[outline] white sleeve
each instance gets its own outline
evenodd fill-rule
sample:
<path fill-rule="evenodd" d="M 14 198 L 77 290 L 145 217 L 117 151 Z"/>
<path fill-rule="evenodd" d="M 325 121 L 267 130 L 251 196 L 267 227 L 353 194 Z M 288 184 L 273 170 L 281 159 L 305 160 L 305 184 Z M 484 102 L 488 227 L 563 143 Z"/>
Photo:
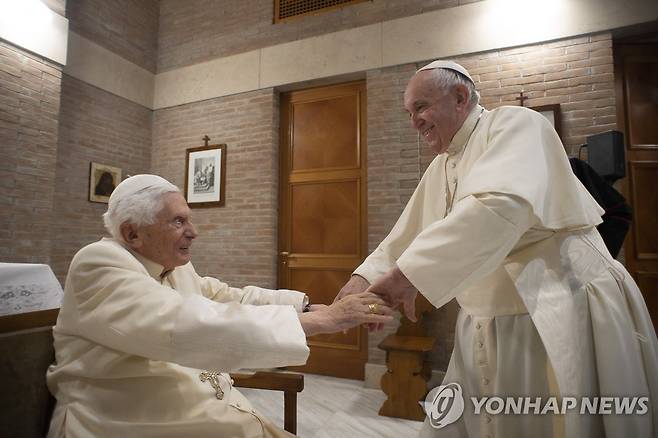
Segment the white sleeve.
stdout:
<path fill-rule="evenodd" d="M 437 156 L 423 176 L 393 227 L 386 237 L 378 246 L 363 262 L 354 272 L 367 280 L 371 284 L 395 265 L 395 261 L 412 242 L 416 235 L 422 231 L 422 222 L 421 218 L 427 205 L 425 200 L 428 195 L 426 191 L 429 182 L 440 169 L 438 164 L 439 157 Z"/>
<path fill-rule="evenodd" d="M 306 344 L 306 338 L 296 311 L 292 306 L 240 304 L 236 302 L 218 303 L 197 295 L 190 294 L 185 297 L 176 318 L 171 338 L 173 356 L 172 361 L 183 365 L 219 371 L 231 371 L 246 368 L 270 368 L 291 365 L 303 365 L 308 358 L 309 350 Z"/>
<path fill-rule="evenodd" d="M 497 268 L 536 219 L 529 204 L 522 199 L 513 196 L 488 193 L 464 198 L 455 205 L 453 211 L 445 218 L 430 225 L 421 232 L 397 260 L 398 267 L 418 290 L 436 307 L 444 305 L 462 291 L 492 272 Z"/>
<path fill-rule="evenodd" d="M 301 312 L 303 309 L 304 293 L 298 291 L 285 289 L 272 290 L 255 286 L 247 286 L 243 288 L 234 288 L 212 277 L 200 277 L 202 287 L 204 296 L 216 302 L 238 302 L 243 304 L 262 305 L 289 305 L 294 307 L 297 312 Z"/>
<path fill-rule="evenodd" d="M 358 275 L 364 278 L 371 284 L 379 277 L 388 271 L 395 264 L 395 260 L 390 255 L 386 253 L 380 244 L 353 273 Z"/>
<path fill-rule="evenodd" d="M 69 275 L 65 300 L 56 328 L 61 331 L 78 335 L 110 348 L 155 360 L 167 361 L 194 368 L 221 371 L 229 371 L 241 368 L 265 368 L 304 364 L 309 354 L 305 335 L 293 306 L 269 305 L 255 305 L 216 302 L 202 296 L 200 290 L 178 291 L 162 285 L 146 274 L 135 259 L 131 260 L 119 252 L 91 250 L 81 250 L 74 260 Z"/>

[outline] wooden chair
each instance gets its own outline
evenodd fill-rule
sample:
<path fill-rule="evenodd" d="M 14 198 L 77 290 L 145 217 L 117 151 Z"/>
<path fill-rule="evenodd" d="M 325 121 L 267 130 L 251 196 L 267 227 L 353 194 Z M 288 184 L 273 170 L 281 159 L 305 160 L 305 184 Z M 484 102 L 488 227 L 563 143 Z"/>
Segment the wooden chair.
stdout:
<path fill-rule="evenodd" d="M 234 386 L 248 388 L 264 389 L 282 391 L 284 398 L 284 429 L 292 434 L 296 434 L 297 417 L 297 394 L 303 390 L 304 386 L 304 375 L 299 373 L 289 372 L 257 372 L 253 374 L 230 373 L 231 377 L 234 381 Z"/>
<path fill-rule="evenodd" d="M 0 396 L 0 431 L 14 437 L 29 438 L 46 436 L 55 400 L 50 394 L 46 385 L 45 376 L 48 366 L 54 362 L 54 354 L 52 328 L 56 321 L 59 309 L 48 310 L 0 317 L 0 382 L 2 382 L 2 392 Z M 284 429 L 291 433 L 296 434 L 296 415 L 297 393 L 302 391 L 304 386 L 304 375 L 296 373 L 258 372 L 254 374 L 231 374 L 236 386 L 242 387 L 283 391 L 284 397 Z"/>

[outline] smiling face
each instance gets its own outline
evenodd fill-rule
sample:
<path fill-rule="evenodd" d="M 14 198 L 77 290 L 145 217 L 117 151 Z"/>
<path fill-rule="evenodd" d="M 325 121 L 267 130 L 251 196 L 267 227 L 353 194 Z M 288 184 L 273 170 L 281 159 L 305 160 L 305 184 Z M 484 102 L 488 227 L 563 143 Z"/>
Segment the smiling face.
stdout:
<path fill-rule="evenodd" d="M 157 215 L 155 223 L 134 229 L 134 234 L 128 244 L 137 252 L 147 258 L 163 266 L 166 270 L 170 270 L 177 266 L 183 265 L 189 262 L 191 258 L 191 249 L 192 241 L 197 235 L 196 229 L 191 222 L 190 211 L 185 199 L 181 193 L 168 193 L 163 196 L 162 203 L 163 207 Z"/>
<path fill-rule="evenodd" d="M 440 154 L 446 151 L 455 134 L 459 129 L 468 115 L 468 89 L 462 85 L 457 85 L 448 90 L 442 90 L 437 88 L 432 77 L 431 70 L 426 70 L 415 74 L 411 79 L 406 89 L 404 97 L 404 107 L 409 114 L 412 126 L 417 130 L 434 152 Z"/>

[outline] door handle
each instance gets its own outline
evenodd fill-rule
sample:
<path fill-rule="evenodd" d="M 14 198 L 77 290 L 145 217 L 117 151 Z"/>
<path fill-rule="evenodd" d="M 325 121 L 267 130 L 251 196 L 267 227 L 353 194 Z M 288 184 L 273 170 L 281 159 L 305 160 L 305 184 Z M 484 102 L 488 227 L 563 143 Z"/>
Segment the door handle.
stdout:
<path fill-rule="evenodd" d="M 281 262 L 283 265 L 287 265 L 289 252 L 283 251 L 281 252 L 280 253 Z"/>

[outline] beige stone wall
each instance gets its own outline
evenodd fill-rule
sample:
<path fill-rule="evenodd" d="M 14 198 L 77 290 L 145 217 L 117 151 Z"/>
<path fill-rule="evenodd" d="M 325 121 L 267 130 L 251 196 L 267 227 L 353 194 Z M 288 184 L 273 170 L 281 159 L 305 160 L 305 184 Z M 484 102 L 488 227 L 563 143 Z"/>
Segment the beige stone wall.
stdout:
<path fill-rule="evenodd" d="M 1 262 L 49 263 L 51 246 L 50 224 L 53 217 L 52 213 L 60 104 L 61 67 L 4 42 L 0 42 L 0 157 L 0 255 Z"/>
<path fill-rule="evenodd" d="M 475 2 L 480 0 L 402 0 L 370 1 L 277 24 L 273 24 L 274 0 L 223 0 L 219 1 L 197 0 L 161 0 L 160 27 L 158 43 L 158 72 L 165 71 L 218 58 L 278 44 L 398 18 Z"/>

